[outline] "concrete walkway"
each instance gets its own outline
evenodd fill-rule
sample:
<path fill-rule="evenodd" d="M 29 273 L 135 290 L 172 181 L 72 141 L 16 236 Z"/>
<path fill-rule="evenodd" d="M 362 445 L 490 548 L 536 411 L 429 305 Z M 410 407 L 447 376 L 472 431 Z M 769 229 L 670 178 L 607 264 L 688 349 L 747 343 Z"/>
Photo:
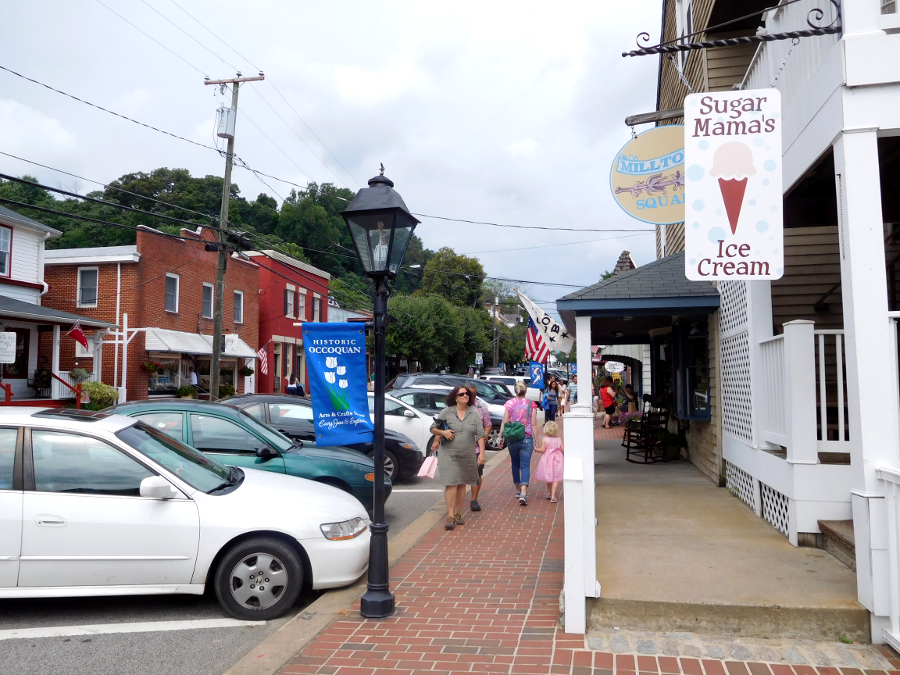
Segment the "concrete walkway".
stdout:
<path fill-rule="evenodd" d="M 857 602 L 856 574 L 821 549 L 792 547 L 786 538 L 726 490 L 715 485 L 687 460 L 646 465 L 626 463 L 620 430 L 596 432 L 595 453 L 597 487 L 597 577 L 602 586 L 602 599 L 594 605 L 592 618 L 598 626 L 667 631 L 700 631 L 736 635 L 760 635 L 835 640 L 843 636 L 862 641 L 868 638 L 868 612 Z"/>

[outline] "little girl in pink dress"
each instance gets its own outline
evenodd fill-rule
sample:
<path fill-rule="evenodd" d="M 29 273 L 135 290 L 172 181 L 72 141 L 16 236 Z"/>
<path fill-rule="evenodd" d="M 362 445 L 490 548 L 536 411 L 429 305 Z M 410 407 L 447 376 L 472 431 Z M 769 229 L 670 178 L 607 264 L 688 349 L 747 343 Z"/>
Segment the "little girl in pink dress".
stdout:
<path fill-rule="evenodd" d="M 550 491 L 547 498 L 553 503 L 557 503 L 557 491 L 559 483 L 563 480 L 563 452 L 562 441 L 559 437 L 559 428 L 556 422 L 546 422 L 543 429 L 544 437 L 540 446 L 534 450 L 542 455 L 535 472 L 535 479 L 544 481 L 549 484 Z"/>

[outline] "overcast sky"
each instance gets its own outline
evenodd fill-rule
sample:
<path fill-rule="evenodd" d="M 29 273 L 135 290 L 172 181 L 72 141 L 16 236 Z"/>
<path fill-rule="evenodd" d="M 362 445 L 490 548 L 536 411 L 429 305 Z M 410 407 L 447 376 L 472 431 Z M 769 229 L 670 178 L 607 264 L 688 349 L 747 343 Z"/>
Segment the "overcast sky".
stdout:
<path fill-rule="evenodd" d="M 213 145 L 215 110 L 223 99 L 217 88 L 203 85 L 204 74 L 214 79 L 264 70 L 270 82 L 246 84 L 240 94 L 236 153 L 254 168 L 295 183 L 331 182 L 357 191 L 382 163 L 412 212 L 481 221 L 551 227 L 646 230 L 652 227 L 626 216 L 609 195 L 608 174 L 615 154 L 631 136 L 623 117 L 655 109 L 656 57 L 621 58 L 641 30 L 658 37 L 660 0 L 569 2 L 371 2 L 280 0 L 31 0 L 5 4 L 0 33 L 0 65 L 84 99 L 203 144 Z M 130 124 L 0 70 L 0 150 L 103 182 L 156 167 L 186 168 L 194 175 L 223 174 L 223 161 L 215 152 Z M 447 246 L 480 259 L 489 275 L 542 282 L 528 286 L 535 300 L 552 301 L 574 289 L 544 283 L 591 284 L 628 248 L 639 266 L 655 258 L 652 232 L 562 232 L 508 229 L 424 219 L 417 231 L 428 248 Z M 98 187 L 0 155 L 0 171 L 16 175 L 31 173 L 47 184 L 87 192 Z M 234 179 L 247 199 L 265 191 L 281 201 L 292 186 L 236 169 Z M 273 82 L 305 124 L 272 87 Z"/>

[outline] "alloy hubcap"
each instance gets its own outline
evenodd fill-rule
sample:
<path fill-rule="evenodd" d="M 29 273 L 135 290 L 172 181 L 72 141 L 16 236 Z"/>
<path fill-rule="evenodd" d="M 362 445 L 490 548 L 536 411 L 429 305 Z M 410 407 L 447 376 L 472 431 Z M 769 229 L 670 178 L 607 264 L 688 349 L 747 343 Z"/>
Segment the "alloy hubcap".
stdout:
<path fill-rule="evenodd" d="M 279 559 L 272 555 L 259 553 L 247 556 L 237 563 L 231 573 L 231 589 L 232 597 L 242 606 L 255 609 L 265 609 L 271 607 L 280 599 L 288 585 L 288 575 L 286 569 Z"/>

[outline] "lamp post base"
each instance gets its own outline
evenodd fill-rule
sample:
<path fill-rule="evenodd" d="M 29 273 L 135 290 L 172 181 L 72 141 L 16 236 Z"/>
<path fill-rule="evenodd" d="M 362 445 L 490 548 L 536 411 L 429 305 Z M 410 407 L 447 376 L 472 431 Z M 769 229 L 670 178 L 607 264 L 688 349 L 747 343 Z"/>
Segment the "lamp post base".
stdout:
<path fill-rule="evenodd" d="M 392 616 L 395 610 L 395 601 L 394 596 L 388 589 L 378 590 L 369 589 L 362 597 L 360 610 L 363 617 L 374 619 L 386 618 Z"/>

